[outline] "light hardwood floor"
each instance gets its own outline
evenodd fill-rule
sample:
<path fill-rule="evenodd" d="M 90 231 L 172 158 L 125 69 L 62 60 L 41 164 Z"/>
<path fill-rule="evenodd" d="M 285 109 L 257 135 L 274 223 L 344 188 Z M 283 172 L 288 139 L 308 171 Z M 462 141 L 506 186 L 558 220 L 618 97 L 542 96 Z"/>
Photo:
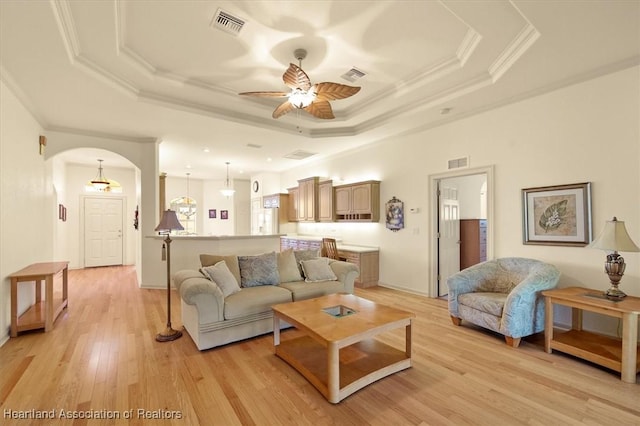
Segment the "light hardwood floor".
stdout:
<path fill-rule="evenodd" d="M 507 347 L 502 337 L 468 325 L 457 327 L 451 324 L 445 302 L 379 287 L 357 290 L 359 296 L 417 313 L 413 328 L 413 367 L 373 383 L 335 405 L 329 403 L 302 376 L 273 354 L 271 334 L 199 353 L 188 334 L 173 342 L 157 343 L 153 337 L 166 325 L 166 291 L 138 289 L 133 267 L 111 267 L 69 271 L 69 309 L 59 317 L 52 332 L 28 332 L 9 340 L 0 349 L 0 425 L 90 424 L 271 425 L 522 425 L 640 425 L 640 385 L 621 383 L 618 374 L 561 354 L 545 354 L 541 337 L 525 339 L 517 349 Z M 69 416 L 82 414 L 119 415 L 121 420 L 60 419 L 60 409 Z M 55 409 L 56 420 L 12 420 L 6 415 L 33 415 Z M 385 342 L 404 347 L 404 329 L 381 336 Z M 181 328 L 179 297 L 173 292 L 173 328 Z M 151 421 L 140 418 L 139 408 L 145 417 L 162 415 L 175 418 Z M 132 412 L 130 421 L 122 418 Z"/>

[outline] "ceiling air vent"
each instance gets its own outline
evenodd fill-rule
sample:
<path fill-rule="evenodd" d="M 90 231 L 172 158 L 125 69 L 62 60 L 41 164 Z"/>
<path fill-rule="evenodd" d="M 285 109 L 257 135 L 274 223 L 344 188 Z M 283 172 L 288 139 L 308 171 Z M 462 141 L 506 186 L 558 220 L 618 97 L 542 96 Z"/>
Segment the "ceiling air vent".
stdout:
<path fill-rule="evenodd" d="M 363 77 L 366 75 L 364 72 L 354 67 L 355 68 L 352 68 L 347 72 L 340 77 L 344 79 L 351 82 L 354 82 Z"/>
<path fill-rule="evenodd" d="M 461 158 L 450 160 L 448 162 L 448 170 L 460 168 L 465 168 L 469 167 L 469 157 L 461 157 Z"/>
<path fill-rule="evenodd" d="M 297 160 L 301 160 L 307 158 L 311 156 L 316 155 L 316 153 L 314 153 L 302 150 L 297 150 L 295 151 L 290 153 L 284 156 L 284 158 L 292 159 Z"/>
<path fill-rule="evenodd" d="M 215 14 L 212 21 L 211 26 L 233 35 L 238 35 L 245 24 L 244 20 L 234 16 L 220 9 L 218 9 Z"/>
<path fill-rule="evenodd" d="M 256 148 L 257 149 L 262 148 L 262 145 L 257 144 L 253 143 L 249 143 L 245 146 L 252 148 Z"/>

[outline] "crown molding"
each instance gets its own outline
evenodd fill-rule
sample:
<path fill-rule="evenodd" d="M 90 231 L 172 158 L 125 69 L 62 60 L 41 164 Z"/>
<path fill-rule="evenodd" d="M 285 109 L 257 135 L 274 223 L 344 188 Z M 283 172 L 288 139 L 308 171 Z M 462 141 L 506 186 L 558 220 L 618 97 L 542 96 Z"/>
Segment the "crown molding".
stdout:
<path fill-rule="evenodd" d="M 66 52 L 71 63 L 73 63 L 80 53 L 80 45 L 70 6 L 70 2 L 67 0 L 54 0 L 50 3 L 52 7 L 54 16 L 56 20 Z"/>
<path fill-rule="evenodd" d="M 511 67 L 536 41 L 540 36 L 539 32 L 532 24 L 527 24 L 497 58 L 489 68 L 489 73 L 492 77 L 494 83 L 500 79 Z"/>

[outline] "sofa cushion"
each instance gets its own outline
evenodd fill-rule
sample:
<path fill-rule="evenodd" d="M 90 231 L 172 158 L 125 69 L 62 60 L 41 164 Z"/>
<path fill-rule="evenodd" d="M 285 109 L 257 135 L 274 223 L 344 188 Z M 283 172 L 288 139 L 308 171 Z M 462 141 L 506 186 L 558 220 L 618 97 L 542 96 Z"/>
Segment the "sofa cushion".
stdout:
<path fill-rule="evenodd" d="M 251 287 L 265 285 L 278 285 L 280 281 L 277 262 L 276 253 L 272 252 L 254 256 L 238 256 L 238 261 L 240 270 L 241 282 L 241 287 Z"/>
<path fill-rule="evenodd" d="M 472 308 L 482 312 L 485 312 L 498 317 L 502 317 L 504 306 L 508 295 L 503 293 L 487 292 L 476 292 L 472 293 L 459 294 L 458 298 L 458 303 Z"/>
<path fill-rule="evenodd" d="M 302 277 L 300 274 L 295 256 L 293 250 L 294 249 L 287 249 L 282 251 L 277 254 L 277 258 L 278 268 L 281 283 L 296 281 L 301 281 Z"/>
<path fill-rule="evenodd" d="M 237 255 L 226 255 L 226 256 L 207 254 L 201 254 L 200 257 L 201 266 L 203 267 L 215 265 L 217 263 L 224 260 L 227 266 L 236 279 L 239 284 L 241 281 L 238 259 Z"/>
<path fill-rule="evenodd" d="M 331 281 L 337 280 L 337 277 L 329 265 L 329 258 L 320 257 L 315 259 L 303 260 L 300 262 L 304 273 L 306 282 Z"/>
<path fill-rule="evenodd" d="M 292 295 L 289 290 L 275 286 L 257 286 L 255 287 L 245 288 L 241 291 L 231 295 L 225 299 L 224 310 L 224 316 L 225 320 L 240 318 L 255 314 L 271 311 L 271 307 L 273 304 L 292 302 Z"/>
<path fill-rule="evenodd" d="M 235 293 L 241 290 L 239 285 L 236 279 L 227 266 L 225 261 L 221 261 L 212 266 L 203 267 L 202 269 L 211 280 L 216 283 L 222 292 L 225 298 L 230 295 Z"/>
<path fill-rule="evenodd" d="M 309 283 L 304 281 L 300 281 L 296 282 L 292 282 L 279 284 L 281 287 L 291 292 L 294 301 L 310 299 L 311 298 L 318 297 L 330 294 L 345 292 L 344 284 L 339 281 L 322 281 Z"/>
<path fill-rule="evenodd" d="M 320 249 L 309 249 L 307 250 L 294 250 L 294 254 L 299 272 L 304 279 L 304 273 L 301 266 L 300 262 L 303 260 L 308 260 L 320 257 Z"/>

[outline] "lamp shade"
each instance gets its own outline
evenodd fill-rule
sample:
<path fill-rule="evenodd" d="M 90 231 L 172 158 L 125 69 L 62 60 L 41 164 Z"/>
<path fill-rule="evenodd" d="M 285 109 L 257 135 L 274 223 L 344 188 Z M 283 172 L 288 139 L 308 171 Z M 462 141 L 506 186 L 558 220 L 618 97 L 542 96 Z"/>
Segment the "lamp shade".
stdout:
<path fill-rule="evenodd" d="M 631 252 L 639 252 L 640 248 L 632 241 L 625 227 L 624 221 L 618 221 L 615 216 L 612 221 L 607 221 L 604 228 L 597 238 L 586 247 L 608 251 Z"/>
<path fill-rule="evenodd" d="M 155 227 L 155 231 L 163 231 L 180 230 L 184 230 L 184 227 L 180 223 L 177 217 L 176 212 L 170 209 L 164 211 L 160 222 L 156 228 Z"/>

